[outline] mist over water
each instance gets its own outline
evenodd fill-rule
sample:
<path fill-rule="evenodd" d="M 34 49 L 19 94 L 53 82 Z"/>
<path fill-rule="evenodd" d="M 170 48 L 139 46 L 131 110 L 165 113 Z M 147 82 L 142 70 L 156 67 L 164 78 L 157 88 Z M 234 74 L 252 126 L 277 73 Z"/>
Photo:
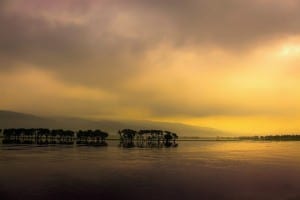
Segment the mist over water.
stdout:
<path fill-rule="evenodd" d="M 127 148 L 119 147 L 118 141 L 108 141 L 108 147 L 97 147 L 69 145 L 50 145 L 46 146 L 28 145 L 8 145 L 0 144 L 0 191 L 1 199 L 134 199 L 273 199 L 300 199 L 300 142 L 228 141 L 179 141 L 179 147 L 161 148 Z"/>

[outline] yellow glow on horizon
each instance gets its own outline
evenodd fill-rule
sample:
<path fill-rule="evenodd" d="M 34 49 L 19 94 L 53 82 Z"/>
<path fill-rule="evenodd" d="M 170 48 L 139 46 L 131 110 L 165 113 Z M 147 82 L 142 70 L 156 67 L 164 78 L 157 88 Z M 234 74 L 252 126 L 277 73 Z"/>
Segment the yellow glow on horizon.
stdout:
<path fill-rule="evenodd" d="M 118 86 L 118 91 L 103 90 L 99 87 L 95 88 L 89 86 L 69 84 L 60 79 L 54 74 L 29 66 L 26 71 L 13 72 L 8 75 L 1 75 L 0 84 L 7 84 L 6 91 L 2 91 L 6 96 L 0 106 L 18 110 L 19 108 L 33 110 L 39 113 L 38 107 L 46 108 L 48 113 L 55 113 L 73 116 L 87 116 L 91 118 L 130 119 L 144 119 L 161 121 L 178 122 L 197 126 L 210 127 L 230 132 L 262 133 L 283 131 L 287 132 L 299 130 L 298 125 L 300 106 L 300 81 L 298 72 L 300 76 L 299 62 L 300 46 L 299 38 L 290 39 L 277 41 L 268 45 L 256 48 L 251 51 L 234 53 L 215 48 L 206 49 L 192 46 L 180 49 L 176 49 L 167 43 L 149 50 L 142 64 L 144 68 L 139 71 L 135 77 Z M 42 102 L 38 99 L 48 99 Z M 165 109 L 164 113 L 157 113 Z M 34 108 L 33 104 L 40 105 Z M 26 92 L 21 89 L 28 88 Z M 21 94 L 22 100 L 18 99 Z"/>

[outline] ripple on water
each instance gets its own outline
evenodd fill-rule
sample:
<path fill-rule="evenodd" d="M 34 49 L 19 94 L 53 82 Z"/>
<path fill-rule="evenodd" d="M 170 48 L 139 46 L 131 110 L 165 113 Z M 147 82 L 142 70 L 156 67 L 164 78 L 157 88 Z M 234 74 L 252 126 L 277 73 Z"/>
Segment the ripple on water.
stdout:
<path fill-rule="evenodd" d="M 0 192 L 8 198 L 18 199 L 22 196 L 31 199 L 59 199 L 63 197 L 70 197 L 77 199 L 95 198 L 100 197 L 110 199 L 114 198 L 149 199 L 283 199 L 298 197 L 300 189 L 300 142 L 239 142 L 180 142 L 180 146 L 176 148 L 134 148 L 126 149 L 119 147 L 117 142 L 109 142 L 108 147 L 71 146 L 50 145 L 46 146 L 28 145 L 0 145 Z"/>

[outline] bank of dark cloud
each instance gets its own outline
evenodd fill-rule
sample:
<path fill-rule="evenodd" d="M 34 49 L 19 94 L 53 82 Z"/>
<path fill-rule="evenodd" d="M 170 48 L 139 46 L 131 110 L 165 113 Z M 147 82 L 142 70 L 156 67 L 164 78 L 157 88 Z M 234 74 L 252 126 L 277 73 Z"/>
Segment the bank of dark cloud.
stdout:
<path fill-rule="evenodd" d="M 30 65 L 37 68 L 54 72 L 61 81 L 103 89 L 119 95 L 121 102 L 128 97 L 124 96 L 128 91 L 123 90 L 121 86 L 128 81 L 134 79 L 142 73 L 145 67 L 144 62 L 147 52 L 153 50 L 163 43 L 170 45 L 173 49 L 180 49 L 187 46 L 198 48 L 217 47 L 232 52 L 246 51 L 258 45 L 264 45 L 267 41 L 287 36 L 299 35 L 300 29 L 299 18 L 300 1 L 283 1 L 209 0 L 150 0 L 72 1 L 64 0 L 52 2 L 50 6 L 48 1 L 41 1 L 29 0 L 25 1 L 0 1 L 0 8 L 0 62 L 0 71 L 23 68 Z M 151 105 L 151 102 L 144 101 L 144 106 L 152 110 L 154 115 L 177 114 L 202 116 L 206 115 L 241 114 L 241 110 L 223 109 L 217 106 L 214 108 L 193 110 L 184 106 L 168 106 L 168 102 Z M 65 13 L 70 18 L 83 18 L 82 24 L 62 19 L 61 13 Z M 116 17 L 129 17 L 129 25 L 122 21 L 116 24 Z M 137 102 L 140 92 L 136 91 L 128 101 Z M 163 95 L 162 90 L 158 90 L 153 96 Z M 19 9 L 11 9 L 12 4 Z M 54 16 L 50 20 L 44 15 L 49 16 Z"/>
<path fill-rule="evenodd" d="M 229 50 L 237 50 L 284 35 L 297 35 L 300 30 L 299 20 L 300 16 L 299 11 L 300 3 L 293 1 L 293 6 L 285 7 L 283 1 L 271 1 L 267 3 L 257 0 L 253 1 L 227 0 L 202 0 L 172 1 L 168 0 L 158 1 L 117 0 L 111 1 L 88 1 L 84 4 L 80 1 L 55 1 L 56 7 L 52 3 L 49 9 L 47 1 L 39 4 L 39 9 L 49 15 L 66 12 L 71 17 L 83 17 L 92 14 L 83 24 L 51 22 L 39 15 L 39 10 L 35 10 L 35 1 L 26 2 L 27 7 L 32 7 L 32 12 L 37 14 L 28 15 L 28 9 L 23 12 L 21 7 L 18 12 L 9 9 L 9 6 L 1 6 L 0 11 L 1 32 L 0 45 L 1 58 L 8 63 L 15 61 L 29 62 L 41 67 L 48 67 L 59 71 L 63 68 L 69 68 L 71 73 L 73 69 L 89 68 L 100 70 L 99 74 L 114 69 L 112 74 L 123 68 L 128 68 L 132 67 L 136 70 L 141 67 L 139 60 L 143 59 L 143 53 L 150 49 L 154 48 L 162 42 L 167 42 L 177 48 L 187 45 L 200 47 L 212 45 Z M 137 35 L 132 38 L 122 36 L 122 32 L 116 33 L 110 28 L 116 15 L 124 13 L 131 16 L 130 20 L 135 21 L 134 30 L 130 30 L 124 25 L 124 35 L 129 31 L 135 31 Z M 18 4 L 17 1 L 2 1 L 3 5 L 13 3 Z M 2 69 L 10 65 L 1 65 Z"/>

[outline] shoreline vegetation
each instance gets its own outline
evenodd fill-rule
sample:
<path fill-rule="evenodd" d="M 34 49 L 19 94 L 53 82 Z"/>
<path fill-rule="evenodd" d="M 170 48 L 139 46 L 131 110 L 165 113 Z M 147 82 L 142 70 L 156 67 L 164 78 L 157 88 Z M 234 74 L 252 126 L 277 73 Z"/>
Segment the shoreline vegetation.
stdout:
<path fill-rule="evenodd" d="M 22 128 L 12 128 L 8 129 L 4 129 L 2 132 L 3 137 L 2 144 L 40 144 L 38 145 L 46 144 L 74 144 L 76 141 L 76 144 L 81 145 L 81 144 L 88 145 L 106 146 L 107 145 L 106 141 L 105 141 L 109 134 L 105 132 L 98 129 L 96 130 L 80 130 L 76 132 L 71 130 L 55 129 L 52 130 L 43 128 L 36 128 L 38 129 L 32 128 L 28 129 Z"/>
<path fill-rule="evenodd" d="M 274 135 L 258 136 L 247 136 L 239 137 L 240 140 L 254 140 L 271 141 L 300 141 L 300 135 L 298 134 L 284 134 L 282 135 Z"/>
<path fill-rule="evenodd" d="M 59 129 L 33 128 L 28 129 L 24 128 L 11 128 L 9 129 L 0 129 L 0 132 L 3 138 L 2 143 L 5 144 L 69 144 L 86 145 L 103 146 L 107 146 L 106 141 L 109 135 L 108 133 L 98 129 L 94 130 L 82 130 L 76 131 Z M 111 140 L 120 140 L 120 146 L 127 147 L 132 147 L 136 146 L 141 147 L 164 147 L 162 146 L 171 147 L 176 147 L 177 145 L 176 141 L 178 138 L 177 134 L 169 131 L 155 130 L 141 130 L 137 131 L 130 129 L 124 129 L 118 131 L 119 139 L 115 138 L 111 138 Z"/>
<path fill-rule="evenodd" d="M 177 134 L 169 131 L 155 130 L 141 130 L 137 131 L 130 129 L 125 129 L 118 131 L 118 133 L 120 137 L 120 146 L 122 146 L 128 148 L 136 146 L 141 147 L 164 147 L 162 146 L 171 147 L 176 147 L 179 145 L 175 142 L 178 138 Z"/>
<path fill-rule="evenodd" d="M 282 134 L 259 136 L 248 136 L 226 137 L 219 136 L 213 137 L 184 136 L 178 137 L 178 135 L 169 131 L 155 130 L 142 130 L 136 131 L 131 129 L 127 129 L 119 130 L 117 134 L 108 135 L 109 133 L 102 131 L 98 129 L 94 130 L 80 130 L 76 131 L 59 129 L 33 128 L 11 128 L 7 129 L 0 129 L 0 138 L 4 139 L 13 140 L 24 140 L 29 139 L 50 141 L 58 141 L 62 143 L 70 141 L 76 141 L 77 144 L 90 142 L 93 143 L 103 143 L 108 140 L 116 140 L 121 142 L 119 143 L 124 143 L 139 142 L 143 143 L 151 141 L 152 142 L 165 143 L 163 142 L 169 143 L 179 141 L 241 141 L 245 140 L 258 141 L 300 141 L 300 134 Z"/>
<path fill-rule="evenodd" d="M 187 137 L 185 136 L 181 137 L 180 141 L 243 141 L 247 140 L 254 141 L 300 141 L 300 134 L 283 134 L 281 135 L 277 134 L 279 135 L 274 135 L 256 136 L 246 136 L 228 137 L 218 137 L 220 136 L 214 137 Z"/>

